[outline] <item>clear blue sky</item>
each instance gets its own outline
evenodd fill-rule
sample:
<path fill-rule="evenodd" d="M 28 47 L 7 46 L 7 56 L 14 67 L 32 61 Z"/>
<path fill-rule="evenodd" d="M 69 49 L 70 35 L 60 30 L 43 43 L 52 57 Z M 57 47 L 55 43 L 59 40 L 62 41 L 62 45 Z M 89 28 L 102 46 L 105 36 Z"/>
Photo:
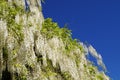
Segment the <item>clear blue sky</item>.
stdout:
<path fill-rule="evenodd" d="M 83 42 L 87 42 L 86 41 L 94 46 L 98 52 L 102 55 L 104 63 L 105 63 L 108 70 L 108 75 L 114 80 L 120 80 L 120 0 L 45 0 L 45 4 L 43 4 L 43 13 L 45 18 L 49 17 L 53 18 L 53 21 L 58 22 L 59 25 L 62 26 L 67 23 L 68 24 L 68 28 L 72 30 L 72 34 L 73 38 L 76 38 Z"/>

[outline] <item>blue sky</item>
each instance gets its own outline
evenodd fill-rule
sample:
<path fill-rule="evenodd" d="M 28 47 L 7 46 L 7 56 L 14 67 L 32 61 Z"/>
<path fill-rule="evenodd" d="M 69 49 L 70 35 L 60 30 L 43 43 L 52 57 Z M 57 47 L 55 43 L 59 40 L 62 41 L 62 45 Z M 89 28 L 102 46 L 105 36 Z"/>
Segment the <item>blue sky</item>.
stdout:
<path fill-rule="evenodd" d="M 104 63 L 105 63 L 108 70 L 108 72 L 107 74 L 114 80 L 120 80 L 120 0 L 45 0 L 45 4 L 43 4 L 43 13 L 45 18 L 49 17 L 53 18 L 53 21 L 58 22 L 58 23 L 61 27 L 65 25 L 66 24 L 68 24 L 68 27 L 71 31 L 72 29 L 72 34 L 73 38 L 76 38 L 83 42 L 87 42 L 93 45 L 100 54 L 102 55 Z"/>

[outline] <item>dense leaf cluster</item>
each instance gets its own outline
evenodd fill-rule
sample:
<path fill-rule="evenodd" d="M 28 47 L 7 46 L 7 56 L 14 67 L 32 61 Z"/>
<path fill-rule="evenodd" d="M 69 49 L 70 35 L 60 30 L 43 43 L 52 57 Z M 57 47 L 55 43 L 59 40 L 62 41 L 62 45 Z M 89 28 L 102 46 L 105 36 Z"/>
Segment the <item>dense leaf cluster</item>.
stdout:
<path fill-rule="evenodd" d="M 82 46 L 80 45 L 78 40 L 76 39 L 72 39 L 71 32 L 67 27 L 60 28 L 56 22 L 52 22 L 52 19 L 50 18 L 49 18 L 45 19 L 45 20 L 42 27 L 41 31 L 42 35 L 46 37 L 48 39 L 50 39 L 56 36 L 61 39 L 63 40 L 61 41 L 63 41 L 65 45 L 65 49 L 68 51 L 70 51 L 76 48 L 80 48 L 81 51 L 83 51 Z"/>

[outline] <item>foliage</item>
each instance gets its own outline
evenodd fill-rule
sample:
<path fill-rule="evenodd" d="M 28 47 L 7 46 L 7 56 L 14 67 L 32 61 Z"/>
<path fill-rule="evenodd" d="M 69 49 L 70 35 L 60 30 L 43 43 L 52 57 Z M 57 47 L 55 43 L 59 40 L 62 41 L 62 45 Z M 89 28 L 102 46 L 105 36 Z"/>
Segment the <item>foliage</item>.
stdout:
<path fill-rule="evenodd" d="M 62 76 L 64 80 L 73 80 L 73 79 L 69 72 L 62 72 L 61 75 Z"/>
<path fill-rule="evenodd" d="M 95 66 L 89 66 L 88 69 L 90 74 L 93 75 L 94 75 L 96 71 L 95 70 Z"/>
<path fill-rule="evenodd" d="M 16 80 L 27 80 L 27 77 L 26 77 L 28 73 L 28 67 L 25 66 L 27 65 L 23 65 L 19 63 L 17 63 L 13 65 L 15 66 L 13 67 L 20 69 L 21 69 L 21 71 L 15 72 L 14 73 L 15 77 L 14 75 L 15 79 Z M 18 72 L 19 72 L 19 73 L 18 74 Z"/>
<path fill-rule="evenodd" d="M 77 40 L 78 39 L 72 39 L 71 32 L 66 26 L 62 28 L 60 28 L 56 22 L 52 22 L 52 19 L 51 18 L 47 18 L 47 20 L 46 18 L 42 26 L 41 33 L 41 34 L 47 38 L 48 39 L 50 39 L 56 36 L 59 38 L 61 38 L 65 46 L 65 48 L 67 52 L 65 53 L 69 53 L 70 51 L 76 49 L 74 48 L 79 48 L 82 52 L 83 50 L 83 48 L 82 47 Z"/>
<path fill-rule="evenodd" d="M 97 75 L 97 79 L 100 80 L 104 80 L 104 78 L 102 74 L 98 74 L 100 75 Z"/>
<path fill-rule="evenodd" d="M 74 57 L 76 64 L 77 67 L 81 66 L 80 65 L 80 60 L 81 62 L 80 58 L 80 54 L 79 56 L 77 53 L 74 53 Z"/>
<path fill-rule="evenodd" d="M 26 76 L 21 74 L 19 74 L 16 72 L 14 73 L 15 77 L 14 75 L 15 79 L 16 80 L 27 80 Z"/>
<path fill-rule="evenodd" d="M 43 65 L 42 69 L 43 73 L 45 76 L 46 77 L 50 78 L 48 77 L 52 76 L 55 76 L 59 75 L 65 80 L 73 80 L 73 79 L 70 73 L 66 71 L 64 72 L 65 71 L 62 72 L 60 68 L 60 65 L 57 63 L 56 62 L 56 67 L 54 67 L 51 60 L 47 57 L 46 60 L 47 58 L 47 66 L 45 68 Z"/>
<path fill-rule="evenodd" d="M 47 56 L 46 60 L 47 58 L 47 66 L 46 67 L 42 66 L 42 70 L 44 74 L 44 76 L 49 78 L 51 76 L 56 76 L 56 70 L 55 69 L 57 68 L 53 67 L 52 61 L 50 59 L 49 60 Z"/>
<path fill-rule="evenodd" d="M 58 31 L 59 29 L 58 25 L 57 24 L 57 23 L 52 22 L 52 19 L 49 18 L 45 20 L 43 26 L 41 30 L 41 33 L 48 39 L 54 38 L 52 37 L 55 36 L 59 35 Z M 56 31 L 57 31 L 57 32 L 56 33 Z"/>
<path fill-rule="evenodd" d="M 2 0 L 0 3 L 0 19 L 1 19 L 7 22 L 8 29 L 9 33 L 10 31 L 18 41 L 19 42 L 23 41 L 23 36 L 24 38 L 22 31 L 23 27 L 21 23 L 19 24 L 15 22 L 15 18 L 17 14 L 23 14 L 24 12 L 24 10 L 19 6 L 15 5 L 15 3 L 12 3 L 13 6 L 10 6 L 8 2 L 4 0 Z"/>

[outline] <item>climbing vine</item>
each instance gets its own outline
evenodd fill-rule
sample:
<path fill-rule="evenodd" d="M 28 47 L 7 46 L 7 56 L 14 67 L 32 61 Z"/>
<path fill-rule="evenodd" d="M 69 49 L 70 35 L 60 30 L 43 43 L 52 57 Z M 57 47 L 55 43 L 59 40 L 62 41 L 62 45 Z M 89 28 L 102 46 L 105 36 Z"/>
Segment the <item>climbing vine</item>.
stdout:
<path fill-rule="evenodd" d="M 61 38 L 64 43 L 65 47 L 65 48 L 68 54 L 71 50 L 75 50 L 73 49 L 78 48 L 82 51 L 83 51 L 83 49 L 81 45 L 79 43 L 77 39 L 72 39 L 71 32 L 67 27 L 60 28 L 56 22 L 52 22 L 52 19 L 51 18 L 47 18 L 47 20 L 46 18 L 42 26 L 41 33 L 42 35 L 48 39 L 50 39 L 56 36 L 59 38 Z"/>
<path fill-rule="evenodd" d="M 24 36 L 22 32 L 23 26 L 20 22 L 19 24 L 15 22 L 15 18 L 18 13 L 20 15 L 24 13 L 24 9 L 22 7 L 15 5 L 14 1 L 12 4 L 14 5 L 10 6 L 8 2 L 4 0 L 2 0 L 0 3 L 0 19 L 4 20 L 7 24 L 8 30 L 9 32 L 13 34 L 16 39 L 17 39 L 18 43 L 22 41 L 23 41 Z"/>

